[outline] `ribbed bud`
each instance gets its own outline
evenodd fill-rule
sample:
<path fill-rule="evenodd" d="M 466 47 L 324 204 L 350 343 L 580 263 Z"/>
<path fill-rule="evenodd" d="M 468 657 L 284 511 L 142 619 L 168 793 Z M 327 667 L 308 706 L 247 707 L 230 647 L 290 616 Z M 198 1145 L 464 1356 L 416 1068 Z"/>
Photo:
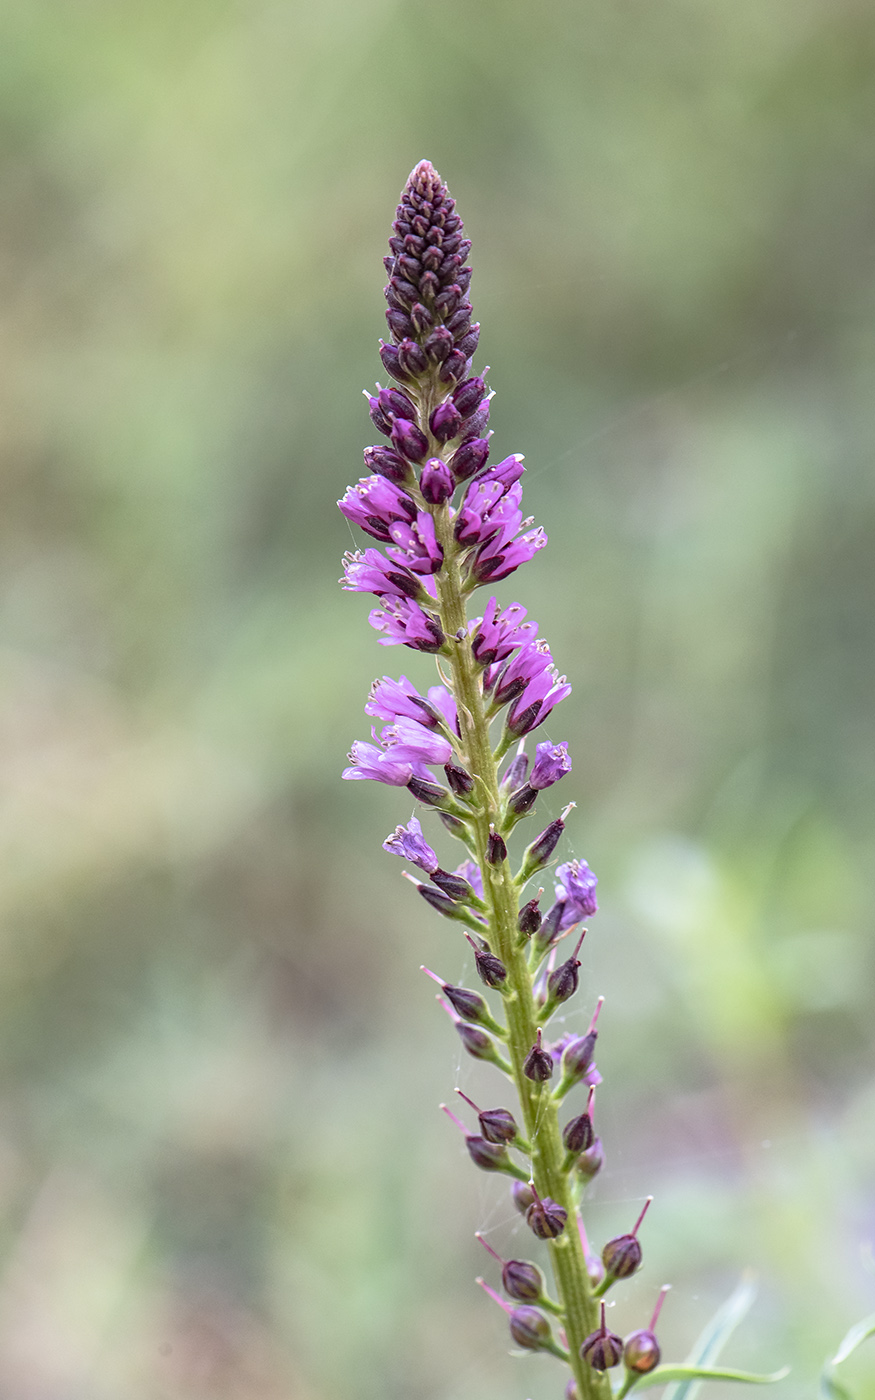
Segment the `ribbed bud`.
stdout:
<path fill-rule="evenodd" d="M 450 787 L 456 796 L 465 797 L 469 795 L 473 789 L 474 785 L 473 779 L 467 771 L 458 765 L 449 763 L 444 766 L 444 772 Z"/>
<path fill-rule="evenodd" d="M 466 1136 L 466 1146 L 471 1159 L 478 1168 L 485 1171 L 503 1171 L 508 1163 L 508 1155 L 505 1147 L 501 1145 L 487 1141 L 484 1137 L 477 1135 Z"/>
<path fill-rule="evenodd" d="M 436 886 L 453 900 L 468 900 L 474 892 L 469 882 L 462 877 L 454 873 L 447 872 L 439 868 L 429 876 Z"/>
<path fill-rule="evenodd" d="M 561 818 L 557 818 L 548 825 L 525 851 L 522 868 L 522 877 L 526 879 L 547 865 L 557 846 L 566 826 Z"/>
<path fill-rule="evenodd" d="M 454 1023 L 461 1040 L 465 1049 L 473 1058 L 489 1062 L 494 1061 L 497 1054 L 495 1045 L 491 1037 L 479 1028 L 464 1021 L 459 1021 Z"/>
<path fill-rule="evenodd" d="M 364 449 L 364 460 L 366 465 L 371 472 L 378 474 L 397 484 L 407 481 L 411 475 L 411 470 L 408 462 L 391 448 L 380 446 L 371 446 Z M 391 433 L 391 424 L 387 431 Z"/>
<path fill-rule="evenodd" d="M 526 783 L 512 792 L 508 802 L 508 811 L 516 816 L 526 815 L 532 808 L 539 794 L 536 789 Z"/>
<path fill-rule="evenodd" d="M 449 794 L 447 789 L 438 784 L 412 776 L 406 787 L 416 799 L 428 805 L 438 806 L 447 801 Z"/>
<path fill-rule="evenodd" d="M 484 395 L 486 387 L 485 382 L 481 377 L 476 376 L 466 380 L 457 387 L 452 396 L 452 401 L 463 419 L 469 417 L 479 405 Z"/>
<path fill-rule="evenodd" d="M 401 365 L 398 349 L 394 345 L 386 344 L 381 341 L 379 353 L 382 364 L 388 373 L 400 382 L 409 382 L 411 377 Z"/>
<path fill-rule="evenodd" d="M 528 1306 L 520 1306 L 511 1313 L 509 1321 L 511 1335 L 518 1345 L 527 1349 L 540 1350 L 552 1344 L 552 1332 L 548 1320 L 535 1308 Z"/>
<path fill-rule="evenodd" d="M 487 439 L 475 438 L 463 443 L 450 458 L 449 464 L 454 480 L 458 483 L 467 480 L 481 470 L 486 463 L 489 453 L 489 444 Z"/>
<path fill-rule="evenodd" d="M 537 1237 L 543 1239 L 554 1239 L 563 1233 L 567 1219 L 567 1211 L 548 1196 L 540 1200 L 536 1199 L 526 1212 L 526 1221 L 530 1228 Z"/>
<path fill-rule="evenodd" d="M 438 816 L 450 834 L 460 840 L 466 840 L 468 833 L 468 829 L 462 820 L 450 813 L 443 811 L 439 811 Z"/>
<path fill-rule="evenodd" d="M 511 1188 L 511 1194 L 514 1205 L 521 1214 L 525 1215 L 531 1205 L 535 1204 L 535 1197 L 531 1186 L 521 1181 L 513 1181 Z"/>
<path fill-rule="evenodd" d="M 529 1052 L 523 1064 L 523 1073 L 531 1080 L 538 1082 L 545 1082 L 552 1077 L 554 1066 L 553 1059 L 549 1052 L 543 1048 L 541 1041 L 541 1034 L 540 1029 L 537 1034 L 537 1040 Z"/>
<path fill-rule="evenodd" d="M 415 407 L 408 395 L 392 387 L 380 389 L 378 399 L 380 407 L 387 418 L 391 421 L 400 418 L 411 422 L 415 421 L 416 415 Z"/>
<path fill-rule="evenodd" d="M 486 862 L 492 866 L 501 865 L 507 858 L 507 848 L 502 836 L 494 831 L 490 831 L 487 842 L 486 855 Z"/>
<path fill-rule="evenodd" d="M 420 487 L 423 496 L 427 503 L 434 505 L 440 505 L 447 501 L 452 495 L 455 488 L 452 476 L 447 465 L 438 458 L 430 458 L 423 467 L 420 479 Z"/>
<path fill-rule="evenodd" d="M 447 384 L 460 381 L 469 369 L 469 361 L 465 355 L 457 348 L 452 350 L 445 360 L 439 375 L 441 381 Z"/>
<path fill-rule="evenodd" d="M 584 1112 L 568 1122 L 563 1130 L 562 1139 L 566 1150 L 575 1154 L 579 1154 L 591 1147 L 595 1139 L 595 1135 L 592 1120 L 588 1112 Z"/>
<path fill-rule="evenodd" d="M 391 435 L 393 444 L 398 452 L 412 462 L 419 463 L 423 461 L 426 455 L 428 446 L 426 438 L 416 424 L 403 418 L 397 418 L 393 424 Z"/>
<path fill-rule="evenodd" d="M 480 334 L 480 327 L 479 323 L 475 323 L 466 334 L 457 342 L 457 352 L 461 354 L 466 360 L 471 358 L 476 351 L 479 342 Z"/>
<path fill-rule="evenodd" d="M 487 1003 L 481 995 L 475 991 L 445 984 L 443 988 L 445 996 L 457 1013 L 463 1020 L 477 1024 L 492 1020 Z"/>
<path fill-rule="evenodd" d="M 484 1110 L 477 1115 L 483 1137 L 489 1142 L 506 1144 L 514 1141 L 518 1134 L 518 1129 L 515 1119 L 508 1109 L 501 1108 L 489 1110 Z"/>
<path fill-rule="evenodd" d="M 558 902 L 553 904 L 544 916 L 536 938 L 536 944 L 540 950 L 545 951 L 552 943 L 558 935 L 564 904 Z"/>
<path fill-rule="evenodd" d="M 557 968 L 549 975 L 547 985 L 549 1001 L 560 1004 L 568 1000 L 577 991 L 579 983 L 579 969 L 581 964 L 577 958 L 571 958 Z"/>
<path fill-rule="evenodd" d="M 431 414 L 429 425 L 433 435 L 439 442 L 444 443 L 451 440 L 458 435 L 462 425 L 462 415 L 452 401 L 446 401 L 438 406 Z"/>
<path fill-rule="evenodd" d="M 506 981 L 507 977 L 507 970 L 503 962 L 487 948 L 480 948 L 469 936 L 469 941 L 474 950 L 477 972 L 484 984 L 493 989 L 501 989 Z"/>
<path fill-rule="evenodd" d="M 518 1301 L 529 1302 L 537 1301 L 543 1295 L 544 1277 L 540 1269 L 532 1262 L 520 1260 L 509 1260 L 504 1265 L 502 1271 L 503 1287 L 508 1295 Z"/>
<path fill-rule="evenodd" d="M 463 428 L 464 439 L 466 440 L 470 437 L 484 437 L 489 424 L 490 412 L 490 399 L 484 399 L 474 413 L 465 420 Z"/>
<path fill-rule="evenodd" d="M 434 364 L 442 364 L 447 358 L 453 349 L 453 335 L 445 326 L 438 326 L 428 335 L 423 344 L 423 349 L 429 360 Z"/>
<path fill-rule="evenodd" d="M 397 353 L 400 366 L 403 372 L 410 378 L 420 378 L 428 367 L 428 359 L 423 349 L 413 339 L 407 338 L 400 342 Z"/>
<path fill-rule="evenodd" d="M 512 792 L 524 782 L 528 770 L 529 762 L 528 755 L 520 749 L 515 755 L 502 778 L 501 787 Z M 482 658 L 482 665 L 492 658 Z"/>
<path fill-rule="evenodd" d="M 637 1271 L 642 1261 L 642 1251 L 640 1243 L 634 1235 L 628 1234 L 613 1239 L 606 1244 L 602 1252 L 602 1259 L 606 1272 L 613 1277 L 620 1279 L 629 1277 Z"/>
<path fill-rule="evenodd" d="M 529 938 L 539 930 L 541 923 L 541 915 L 539 907 L 539 901 L 537 898 L 529 901 L 520 909 L 518 917 L 518 927 L 520 932 Z"/>
<path fill-rule="evenodd" d="M 627 1369 L 637 1374 L 646 1374 L 653 1370 L 659 1363 L 661 1356 L 660 1346 L 654 1332 L 643 1329 L 632 1333 L 626 1338 L 623 1353 L 623 1361 Z"/>
<path fill-rule="evenodd" d="M 459 911 L 457 903 L 441 889 L 425 884 L 418 884 L 417 888 L 419 893 L 430 906 L 446 917 L 456 917 Z"/>
<path fill-rule="evenodd" d="M 617 1365 L 622 1357 L 623 1343 L 621 1338 L 602 1326 L 586 1338 L 580 1349 L 580 1354 L 594 1370 L 603 1372 Z"/>

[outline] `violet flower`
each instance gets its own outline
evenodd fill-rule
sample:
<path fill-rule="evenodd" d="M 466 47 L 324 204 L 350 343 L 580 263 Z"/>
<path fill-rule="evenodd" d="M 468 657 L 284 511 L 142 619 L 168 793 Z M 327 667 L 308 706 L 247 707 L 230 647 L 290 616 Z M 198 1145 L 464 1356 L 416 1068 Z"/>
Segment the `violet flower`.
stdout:
<path fill-rule="evenodd" d="M 406 826 L 399 825 L 394 833 L 383 842 L 383 850 L 400 856 L 430 875 L 439 869 L 439 864 L 436 854 L 423 838 L 421 825 L 414 814 Z"/>

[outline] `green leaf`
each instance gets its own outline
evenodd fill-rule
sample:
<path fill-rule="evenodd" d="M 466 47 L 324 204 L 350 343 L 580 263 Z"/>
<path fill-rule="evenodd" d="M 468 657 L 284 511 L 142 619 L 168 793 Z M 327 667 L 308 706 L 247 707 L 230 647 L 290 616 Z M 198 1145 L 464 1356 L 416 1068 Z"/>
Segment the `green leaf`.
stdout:
<path fill-rule="evenodd" d="M 640 1378 L 636 1385 L 636 1390 L 642 1390 L 652 1386 L 670 1382 L 681 1383 L 681 1390 L 686 1389 L 702 1380 L 722 1380 L 758 1384 L 768 1384 L 777 1382 L 785 1378 L 789 1373 L 788 1366 L 772 1374 L 762 1374 L 733 1369 L 719 1368 L 681 1364 L 658 1365 L 654 1370 Z"/>
<path fill-rule="evenodd" d="M 696 1368 L 706 1367 L 717 1359 L 727 1340 L 749 1310 L 756 1296 L 756 1287 L 751 1277 L 745 1276 L 724 1304 L 718 1309 L 693 1346 L 684 1364 L 685 1368 L 692 1368 L 692 1375 L 687 1369 L 682 1376 L 667 1378 L 676 1381 L 665 1394 L 664 1400 L 691 1400 L 699 1388 Z"/>

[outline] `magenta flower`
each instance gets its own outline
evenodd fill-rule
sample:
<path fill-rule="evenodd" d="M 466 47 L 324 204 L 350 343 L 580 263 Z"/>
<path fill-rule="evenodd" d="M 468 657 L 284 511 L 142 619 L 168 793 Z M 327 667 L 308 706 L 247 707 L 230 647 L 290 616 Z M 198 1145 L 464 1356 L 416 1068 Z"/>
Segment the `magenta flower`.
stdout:
<path fill-rule="evenodd" d="M 554 746 L 547 742 L 536 745 L 536 760 L 528 780 L 529 786 L 537 790 L 543 790 L 559 781 L 564 775 L 571 771 L 571 762 L 566 741 Z"/>
<path fill-rule="evenodd" d="M 382 542 L 388 543 L 391 539 L 390 527 L 397 522 L 411 523 L 416 517 L 416 507 L 411 497 L 392 482 L 379 474 L 361 479 L 357 485 L 350 486 L 341 500 L 337 504 L 345 517 Z"/>
<path fill-rule="evenodd" d="M 423 698 L 403 674 L 398 681 L 386 676 L 373 682 L 368 700 L 365 705 L 365 713 L 373 717 L 391 722 L 403 716 L 415 720 L 428 727 L 437 727 L 441 718 L 445 717 L 441 708 L 433 705 L 431 701 Z M 450 702 L 455 718 L 455 705 L 442 686 L 432 690 L 440 690 Z"/>
<path fill-rule="evenodd" d="M 393 756 L 383 751 L 375 745 L 360 741 L 355 741 L 348 756 L 351 766 L 343 770 L 341 777 L 346 780 L 361 780 L 370 779 L 394 786 L 406 786 L 414 775 L 414 765 L 402 759 L 397 755 Z"/>
<path fill-rule="evenodd" d="M 440 867 L 436 854 L 423 838 L 421 825 L 416 817 L 412 816 L 407 826 L 399 825 L 392 836 L 388 837 L 383 843 L 383 849 L 389 853 L 396 854 L 430 875 Z"/>
<path fill-rule="evenodd" d="M 415 523 L 398 520 L 390 526 L 390 535 L 395 547 L 387 548 L 386 554 L 396 563 L 417 573 L 430 575 L 439 571 L 443 563 L 443 551 L 436 539 L 434 518 L 429 512 L 419 511 L 415 518 Z"/>
<path fill-rule="evenodd" d="M 422 588 L 418 579 L 406 569 L 389 560 L 376 549 L 370 548 L 363 552 L 350 550 L 343 557 L 344 575 L 343 586 L 346 591 L 372 592 L 380 597 L 393 597 L 415 599 L 421 596 Z"/>
<path fill-rule="evenodd" d="M 538 677 L 531 681 L 510 708 L 506 722 L 507 730 L 516 737 L 522 737 L 544 722 L 555 707 L 571 693 L 571 686 L 563 675 L 559 677 L 554 667 L 550 667 Z"/>
<path fill-rule="evenodd" d="M 556 900 L 564 906 L 559 923 L 559 930 L 564 931 L 583 919 L 590 917 L 597 912 L 598 906 L 595 894 L 595 888 L 598 882 L 597 878 L 584 860 L 573 860 L 557 867 L 555 889 Z"/>
<path fill-rule="evenodd" d="M 400 597 L 395 599 L 384 599 L 384 608 L 371 610 L 368 623 L 376 630 L 385 632 L 386 636 L 380 639 L 380 645 L 406 645 L 415 650 L 436 654 L 444 646 L 446 639 L 437 619 L 409 598 Z"/>
<path fill-rule="evenodd" d="M 452 744 L 440 734 L 413 719 L 401 716 L 393 724 L 385 726 L 381 732 L 381 741 L 394 760 L 404 760 L 421 764 L 445 764 L 449 762 L 453 754 Z"/>
<path fill-rule="evenodd" d="M 508 576 L 524 563 L 530 561 L 539 550 L 547 545 L 547 537 L 542 527 L 537 527 L 506 543 L 501 535 L 479 548 L 469 569 L 469 578 L 472 583 L 479 584 L 496 582 Z"/>
<path fill-rule="evenodd" d="M 537 623 L 533 621 L 523 622 L 528 611 L 516 602 L 499 614 L 497 601 L 495 597 L 489 600 L 482 618 L 474 619 L 470 625 L 472 636 L 472 652 L 480 665 L 486 667 L 506 659 L 517 649 L 535 639 L 537 631 Z"/>

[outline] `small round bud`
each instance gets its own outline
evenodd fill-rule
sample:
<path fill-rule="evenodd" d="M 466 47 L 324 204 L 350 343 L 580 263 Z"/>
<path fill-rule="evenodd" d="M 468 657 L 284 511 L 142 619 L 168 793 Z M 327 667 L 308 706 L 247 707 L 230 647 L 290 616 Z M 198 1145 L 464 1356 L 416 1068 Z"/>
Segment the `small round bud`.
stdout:
<path fill-rule="evenodd" d="M 516 1300 L 527 1302 L 537 1301 L 543 1294 L 544 1278 L 542 1272 L 533 1262 L 519 1260 L 509 1260 L 504 1265 L 502 1272 L 502 1280 L 504 1288 L 508 1295 Z"/>
<path fill-rule="evenodd" d="M 642 1262 L 642 1249 L 636 1237 L 629 1234 L 614 1238 L 607 1243 L 602 1252 L 602 1261 L 607 1273 L 618 1279 L 629 1277 L 636 1272 Z"/>
<path fill-rule="evenodd" d="M 588 1181 L 595 1177 L 604 1165 L 604 1152 L 601 1139 L 596 1137 L 591 1146 L 580 1155 L 575 1165 L 575 1169 L 584 1180 Z"/>
<path fill-rule="evenodd" d="M 454 483 L 448 467 L 438 458 L 430 458 L 423 467 L 420 479 L 420 487 L 424 498 L 429 504 L 436 505 L 444 504 L 452 495 L 454 490 Z"/>
<path fill-rule="evenodd" d="M 513 1142 L 518 1134 L 517 1124 L 511 1112 L 504 1108 L 481 1110 L 462 1090 L 457 1088 L 456 1092 L 477 1112 L 482 1135 L 490 1143 L 503 1144 Z"/>
<path fill-rule="evenodd" d="M 417 377 L 423 374 L 428 366 L 428 360 L 422 348 L 413 339 L 403 339 L 398 347 L 398 360 L 401 368 L 405 375 L 412 377 Z"/>
<path fill-rule="evenodd" d="M 439 405 L 431 415 L 429 424 L 432 434 L 439 442 L 444 443 L 458 435 L 462 421 L 462 416 L 454 403 L 448 401 Z"/>
<path fill-rule="evenodd" d="M 517 1180 L 512 1183 L 511 1194 L 514 1205 L 521 1214 L 525 1215 L 531 1205 L 535 1204 L 535 1197 L 530 1185 Z"/>
<path fill-rule="evenodd" d="M 507 858 L 507 848 L 502 836 L 493 830 L 491 830 L 488 837 L 486 853 L 486 857 L 487 863 L 493 866 L 502 864 Z"/>
<path fill-rule="evenodd" d="M 397 452 L 412 462 L 418 463 L 423 461 L 427 452 L 427 440 L 415 423 L 403 418 L 397 418 L 392 426 L 391 439 Z"/>
<path fill-rule="evenodd" d="M 485 1171 L 501 1171 L 505 1169 L 508 1159 L 506 1150 L 504 1146 L 488 1141 L 483 1137 L 478 1135 L 468 1135 L 466 1139 L 466 1146 L 471 1159 L 478 1168 Z"/>
<path fill-rule="evenodd" d="M 623 1360 L 627 1369 L 638 1374 L 646 1374 L 654 1369 L 660 1361 L 661 1351 L 655 1333 L 646 1329 L 632 1332 L 625 1340 Z"/>
<path fill-rule="evenodd" d="M 550 1345 L 552 1341 L 552 1334 L 549 1322 L 537 1309 L 529 1306 L 520 1306 L 511 1313 L 509 1322 L 511 1335 L 518 1345 L 527 1349 L 538 1350 Z"/>
<path fill-rule="evenodd" d="M 531 1080 L 538 1082 L 545 1082 L 551 1078 L 554 1066 L 552 1057 L 549 1052 L 542 1047 L 541 1031 L 538 1030 L 536 1043 L 529 1052 L 523 1064 L 523 1073 Z"/>
<path fill-rule="evenodd" d="M 475 1023 L 479 1023 L 486 1019 L 492 1019 L 485 998 L 475 991 L 445 984 L 443 988 L 445 996 L 457 1013 L 463 1020 Z"/>
<path fill-rule="evenodd" d="M 452 400 L 462 417 L 468 417 L 479 406 L 485 391 L 485 381 L 478 376 L 466 380 L 457 387 L 452 396 Z"/>
<path fill-rule="evenodd" d="M 561 1064 L 562 1077 L 570 1080 L 582 1078 L 592 1064 L 598 1032 L 590 1031 L 584 1036 L 575 1038 L 568 1042 L 563 1053 Z"/>
<path fill-rule="evenodd" d="M 623 1347 L 622 1339 L 603 1326 L 588 1336 L 580 1347 L 580 1354 L 594 1370 L 603 1372 L 617 1365 L 622 1357 Z"/>
<path fill-rule="evenodd" d="M 595 1135 L 592 1120 L 588 1112 L 584 1112 L 568 1122 L 563 1130 L 562 1139 L 567 1151 L 579 1154 L 591 1147 L 595 1139 Z"/>
<path fill-rule="evenodd" d="M 496 1055 L 496 1047 L 490 1036 L 480 1029 L 464 1021 L 459 1021 L 454 1023 L 464 1047 L 473 1058 L 488 1061 L 494 1060 Z"/>
<path fill-rule="evenodd" d="M 526 1212 L 526 1222 L 539 1239 L 554 1239 L 563 1233 L 567 1218 L 567 1210 L 548 1197 L 536 1199 Z"/>
<path fill-rule="evenodd" d="M 540 927 L 541 921 L 541 914 L 539 908 L 539 901 L 537 898 L 530 901 L 520 909 L 518 919 L 518 927 L 520 932 L 529 937 L 536 933 Z"/>

